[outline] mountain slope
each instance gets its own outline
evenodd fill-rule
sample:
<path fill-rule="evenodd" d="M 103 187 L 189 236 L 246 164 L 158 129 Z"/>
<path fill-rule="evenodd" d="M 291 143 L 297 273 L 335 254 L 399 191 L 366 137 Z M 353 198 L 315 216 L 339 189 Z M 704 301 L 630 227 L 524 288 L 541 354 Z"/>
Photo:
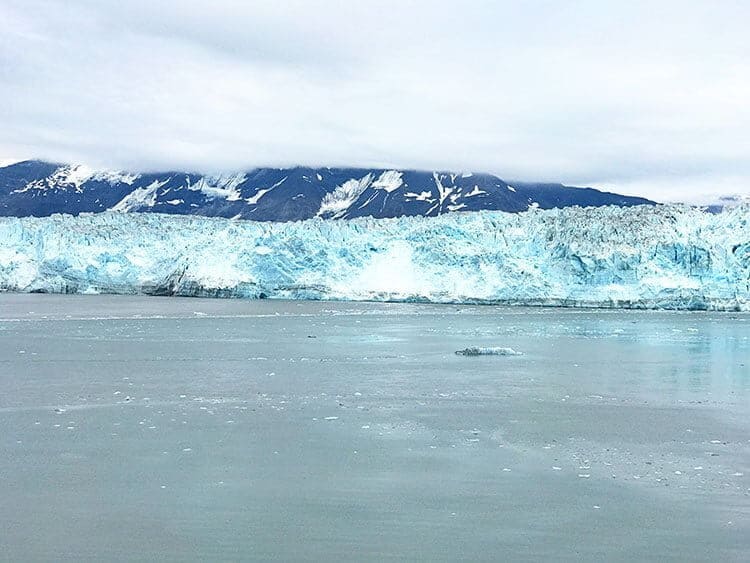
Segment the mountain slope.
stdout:
<path fill-rule="evenodd" d="M 26 160 L 0 169 L 0 216 L 46 216 L 56 213 L 79 214 L 110 210 L 122 212 L 151 212 L 185 215 L 198 215 L 266 221 L 294 221 L 315 217 L 348 219 L 359 217 L 435 216 L 457 211 L 496 210 L 518 212 L 534 207 L 547 208 L 574 206 L 631 205 L 652 204 L 649 200 L 557 184 L 509 184 L 490 174 L 461 174 L 437 172 L 342 168 L 261 168 L 239 173 L 211 176 L 176 171 L 159 173 L 129 173 L 113 171 L 96 171 L 81 165 L 65 165 Z"/>

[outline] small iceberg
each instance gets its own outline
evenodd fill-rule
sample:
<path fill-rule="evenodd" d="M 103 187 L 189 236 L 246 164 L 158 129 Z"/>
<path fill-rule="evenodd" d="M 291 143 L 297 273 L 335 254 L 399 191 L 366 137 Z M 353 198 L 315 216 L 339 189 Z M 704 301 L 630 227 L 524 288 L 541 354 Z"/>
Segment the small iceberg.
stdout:
<path fill-rule="evenodd" d="M 463 356 L 513 356 L 522 355 L 522 353 L 507 347 L 482 347 L 472 346 L 464 349 L 456 351 L 455 354 Z"/>

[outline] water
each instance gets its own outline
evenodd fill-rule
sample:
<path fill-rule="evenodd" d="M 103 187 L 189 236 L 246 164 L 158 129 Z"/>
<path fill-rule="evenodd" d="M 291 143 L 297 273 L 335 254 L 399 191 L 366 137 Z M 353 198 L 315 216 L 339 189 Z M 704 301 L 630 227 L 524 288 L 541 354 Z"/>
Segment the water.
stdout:
<path fill-rule="evenodd" d="M 412 560 L 747 560 L 750 556 L 750 315 L 599 311 L 387 304 L 352 304 L 94 296 L 0 295 L 0 559 L 7 560 Z M 459 357 L 453 352 L 473 345 L 511 347 L 522 356 Z"/>

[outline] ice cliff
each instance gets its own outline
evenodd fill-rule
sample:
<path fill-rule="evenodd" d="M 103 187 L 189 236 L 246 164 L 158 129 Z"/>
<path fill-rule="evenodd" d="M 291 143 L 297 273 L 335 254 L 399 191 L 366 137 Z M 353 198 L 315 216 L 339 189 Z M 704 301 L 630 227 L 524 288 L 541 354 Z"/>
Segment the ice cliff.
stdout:
<path fill-rule="evenodd" d="M 0 219 L 0 290 L 24 292 L 109 293 L 262 298 L 425 301 L 460 303 L 492 302 L 520 304 L 687 309 L 750 310 L 750 207 L 742 206 L 715 216 L 689 207 L 643 206 L 532 210 L 518 214 L 496 212 L 456 213 L 435 218 L 410 217 L 341 221 L 317 219 L 292 223 L 266 223 L 186 216 L 104 213 L 95 215 Z"/>

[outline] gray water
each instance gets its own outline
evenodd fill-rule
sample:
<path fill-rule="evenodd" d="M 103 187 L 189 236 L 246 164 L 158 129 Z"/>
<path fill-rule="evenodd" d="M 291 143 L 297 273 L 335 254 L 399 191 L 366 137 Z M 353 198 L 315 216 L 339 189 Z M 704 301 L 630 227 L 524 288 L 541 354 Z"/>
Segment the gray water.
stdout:
<path fill-rule="evenodd" d="M 114 560 L 297 560 L 320 561 L 345 560 L 750 560 L 750 315 L 381 304 L 218 300 L 100 296 L 0 295 L 0 558 L 11 561 Z M 471 346 L 510 347 L 524 355 L 464 357 L 453 352 Z"/>

